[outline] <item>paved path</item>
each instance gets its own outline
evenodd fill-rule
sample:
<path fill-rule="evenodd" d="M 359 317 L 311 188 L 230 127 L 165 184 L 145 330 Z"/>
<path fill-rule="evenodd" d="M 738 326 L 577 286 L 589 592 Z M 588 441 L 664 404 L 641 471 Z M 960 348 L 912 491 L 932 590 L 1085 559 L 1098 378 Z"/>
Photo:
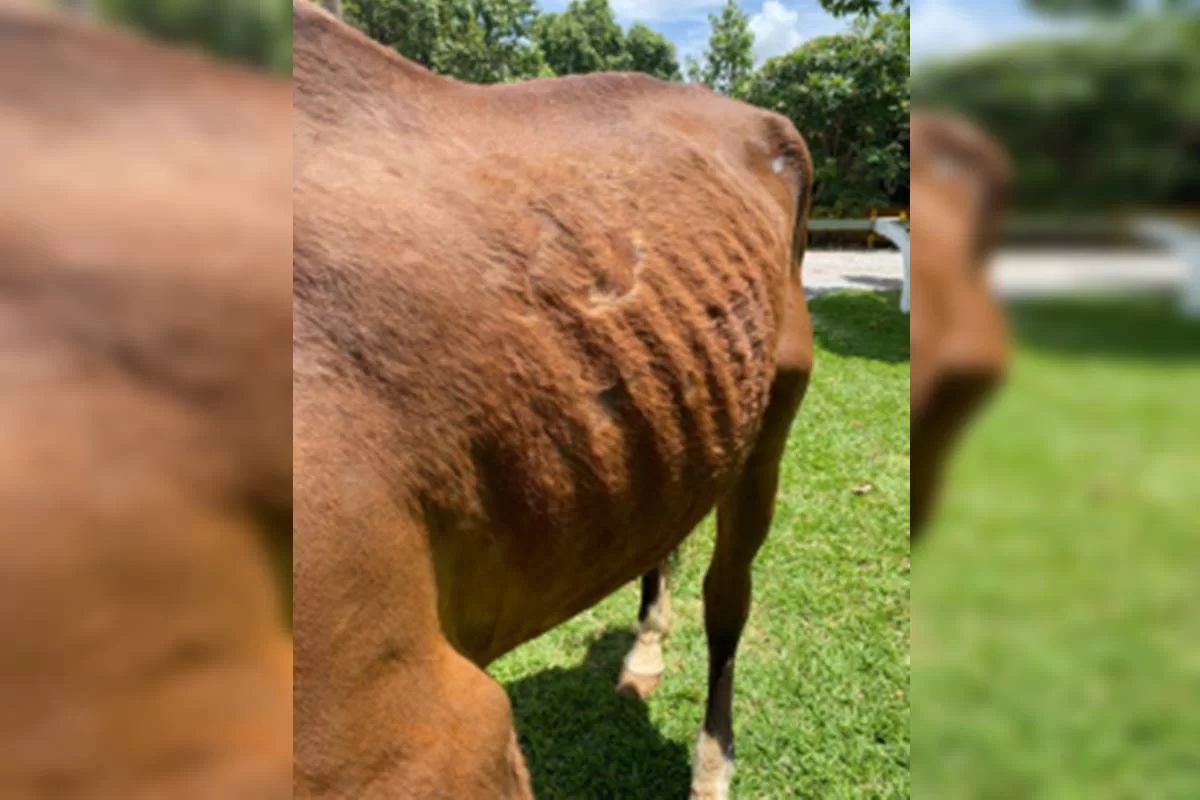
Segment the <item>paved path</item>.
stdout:
<path fill-rule="evenodd" d="M 1186 278 L 1186 267 L 1181 261 L 1168 254 L 1151 251 L 1116 251 L 1094 249 L 1064 251 L 1042 250 L 1006 250 L 999 253 L 992 264 L 991 283 L 1003 297 L 1018 297 L 1075 294 L 1122 294 L 1180 289 Z"/>
<path fill-rule="evenodd" d="M 803 268 L 803 280 L 807 295 L 812 297 L 839 289 L 882 290 L 900 290 L 902 284 L 903 268 L 900 254 L 896 250 L 881 249 L 877 250 L 810 250 L 805 254 Z"/>
<path fill-rule="evenodd" d="M 1167 254 L 1147 251 L 1071 250 L 1010 250 L 998 253 L 989 270 L 993 286 L 1005 297 L 1094 293 L 1125 293 L 1179 289 L 1186 278 L 1185 264 Z M 804 260 L 804 284 L 810 297 L 841 289 L 900 290 L 902 281 L 902 264 L 898 251 L 882 250 L 809 250 Z"/>

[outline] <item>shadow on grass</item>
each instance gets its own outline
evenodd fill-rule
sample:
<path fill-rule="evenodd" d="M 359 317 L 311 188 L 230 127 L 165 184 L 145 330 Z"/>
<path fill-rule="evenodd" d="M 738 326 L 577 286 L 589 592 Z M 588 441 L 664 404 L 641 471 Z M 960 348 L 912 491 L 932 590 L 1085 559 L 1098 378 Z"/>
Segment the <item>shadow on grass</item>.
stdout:
<path fill-rule="evenodd" d="M 513 705 L 517 732 L 532 775 L 535 796 L 540 800 L 667 800 L 686 797 L 690 780 L 689 754 L 682 744 L 665 739 L 650 722 L 644 703 L 616 693 L 614 688 L 622 659 L 635 638 L 631 631 L 607 631 L 591 643 L 582 662 L 574 668 L 552 668 L 506 685 Z"/>
<path fill-rule="evenodd" d="M 841 355 L 879 360 L 894 363 L 909 361 L 909 317 L 899 310 L 899 292 L 875 292 L 846 290 L 832 292 L 810 300 L 808 305 L 813 324 L 815 341 L 823 348 Z"/>
<path fill-rule="evenodd" d="M 849 274 L 845 276 L 845 280 L 851 283 L 877 289 L 899 292 L 902 288 L 903 282 L 902 278 L 898 278 L 882 277 L 870 275 Z"/>
<path fill-rule="evenodd" d="M 1183 318 L 1172 297 L 1163 297 L 1042 299 L 1014 301 L 1006 305 L 1013 334 L 1025 346 L 1074 356 L 1102 356 L 1145 360 L 1184 361 L 1200 360 L 1200 320 Z"/>

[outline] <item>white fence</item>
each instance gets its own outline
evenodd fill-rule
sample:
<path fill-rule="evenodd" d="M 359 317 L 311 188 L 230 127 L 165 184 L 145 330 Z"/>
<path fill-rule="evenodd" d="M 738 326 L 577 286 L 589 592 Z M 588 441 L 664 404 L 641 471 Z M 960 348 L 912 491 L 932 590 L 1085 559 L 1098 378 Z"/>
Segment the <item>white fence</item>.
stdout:
<path fill-rule="evenodd" d="M 1036 227 L 1052 232 L 1066 230 L 1091 230 L 1097 232 L 1127 232 L 1144 242 L 1162 248 L 1183 263 L 1185 270 L 1185 278 L 1180 297 L 1180 312 L 1190 317 L 1200 317 L 1200 228 L 1159 217 L 1140 217 L 1126 222 L 1103 220 L 1070 221 L 1045 219 L 1037 222 Z M 907 221 L 896 216 L 872 219 L 812 219 L 809 223 L 809 231 L 843 231 L 876 233 L 896 245 L 902 260 L 903 280 L 899 309 L 904 313 L 910 313 L 910 241 Z M 1016 219 L 1013 224 L 1004 226 L 1009 229 L 1030 227 Z"/>
<path fill-rule="evenodd" d="M 1184 278 L 1180 293 L 1180 312 L 1189 317 L 1200 317 L 1200 226 L 1186 224 L 1167 217 L 1145 215 L 1132 217 L 1015 217 L 1004 223 L 1004 231 L 1012 233 L 1040 233 L 1052 236 L 1057 234 L 1090 236 L 1121 235 L 1154 247 L 1180 262 L 1184 269 Z"/>

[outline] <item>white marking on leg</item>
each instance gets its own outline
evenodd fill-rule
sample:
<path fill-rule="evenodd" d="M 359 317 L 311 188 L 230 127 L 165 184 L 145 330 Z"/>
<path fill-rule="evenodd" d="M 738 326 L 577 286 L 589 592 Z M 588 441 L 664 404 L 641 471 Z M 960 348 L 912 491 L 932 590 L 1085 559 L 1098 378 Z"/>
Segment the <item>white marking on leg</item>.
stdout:
<path fill-rule="evenodd" d="M 702 730 L 697 741 L 691 790 L 691 800 L 727 800 L 734 767 L 732 760 L 727 758 L 717 740 Z"/>
<path fill-rule="evenodd" d="M 626 671 L 645 676 L 659 676 L 664 670 L 664 661 L 662 651 L 662 634 L 651 631 L 644 631 L 639 634 L 638 638 L 623 662 Z"/>
<path fill-rule="evenodd" d="M 662 645 L 669 628 L 671 610 L 665 568 L 660 573 L 659 591 L 655 602 L 647 611 L 646 617 L 641 621 L 637 639 L 624 660 L 618 689 L 631 690 L 644 699 L 655 689 L 665 668 Z"/>
<path fill-rule="evenodd" d="M 663 670 L 662 642 L 668 632 L 671 612 L 669 596 L 665 577 L 660 577 L 659 592 L 655 603 L 648 609 L 645 619 L 640 623 L 638 638 L 625 660 L 626 670 L 645 675 L 660 675 Z"/>

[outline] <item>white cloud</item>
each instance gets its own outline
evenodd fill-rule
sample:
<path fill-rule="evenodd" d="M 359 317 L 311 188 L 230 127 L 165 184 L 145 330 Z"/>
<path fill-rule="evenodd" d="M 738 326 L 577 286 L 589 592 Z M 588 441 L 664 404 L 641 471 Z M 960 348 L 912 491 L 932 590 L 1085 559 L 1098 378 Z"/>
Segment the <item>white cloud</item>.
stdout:
<path fill-rule="evenodd" d="M 800 45 L 806 38 L 801 29 L 801 16 L 798 11 L 786 8 L 779 0 L 765 0 L 760 12 L 751 17 L 749 26 L 754 36 L 754 54 L 756 63 L 790 51 Z"/>
<path fill-rule="evenodd" d="M 973 16 L 951 0 L 927 0 L 915 3 L 912 11 L 910 52 L 914 62 L 945 56 L 977 48 L 988 38 L 978 16 Z"/>
<path fill-rule="evenodd" d="M 1095 23 L 1085 19 L 1058 19 L 1044 17 L 1019 4 L 988 5 L 957 0 L 918 0 L 913 4 L 910 52 L 914 63 L 961 55 L 967 52 L 1005 43 L 1046 37 L 1053 38 L 1072 37 L 1089 31 Z"/>
<path fill-rule="evenodd" d="M 789 52 L 807 41 L 817 37 L 846 32 L 849 27 L 849 18 L 835 18 L 824 11 L 816 0 L 804 0 L 790 7 L 781 0 L 765 0 L 760 11 L 751 16 L 750 27 L 755 37 L 754 54 L 756 63 Z"/>

